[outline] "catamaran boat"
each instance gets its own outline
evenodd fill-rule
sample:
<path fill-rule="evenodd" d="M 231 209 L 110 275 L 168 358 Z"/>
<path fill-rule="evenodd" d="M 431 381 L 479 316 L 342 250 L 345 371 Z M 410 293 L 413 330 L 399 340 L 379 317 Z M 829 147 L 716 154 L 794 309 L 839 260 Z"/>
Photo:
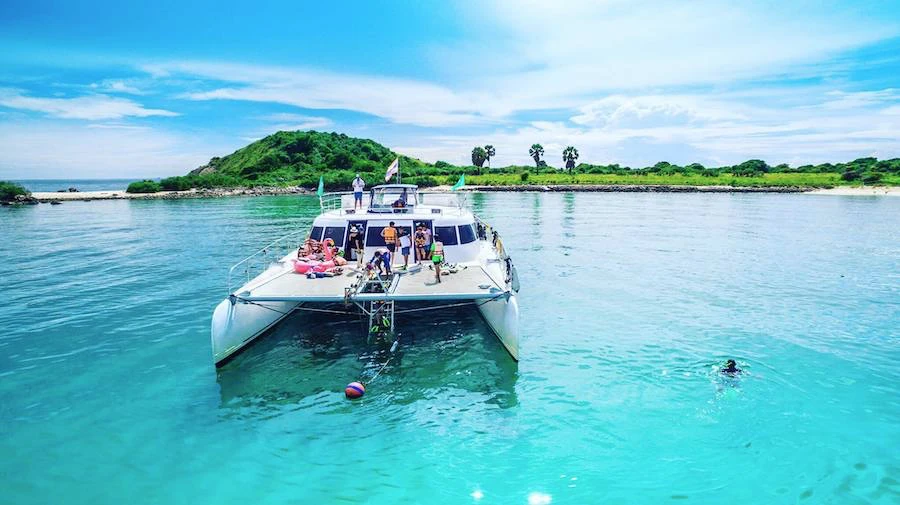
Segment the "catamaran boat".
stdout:
<path fill-rule="evenodd" d="M 444 307 L 470 305 L 478 310 L 513 359 L 517 361 L 519 357 L 517 292 L 519 288 L 516 270 L 497 232 L 466 208 L 463 193 L 427 193 L 410 184 L 386 184 L 370 189 L 367 206 L 356 205 L 352 193 L 329 193 L 320 195 L 321 213 L 314 221 L 310 230 L 298 230 L 279 239 L 231 267 L 228 274 L 228 296 L 216 308 L 212 316 L 211 337 L 214 360 L 217 366 L 222 365 L 293 312 L 300 310 L 331 310 L 324 307 L 343 304 L 343 308 L 369 317 L 369 325 L 388 325 L 394 331 L 394 314 L 402 311 L 404 305 L 415 305 L 415 310 L 439 310 Z M 443 242 L 442 275 L 438 284 L 431 258 L 418 258 L 414 246 L 410 254 L 410 268 L 399 268 L 400 248 L 395 252 L 390 275 L 368 267 L 357 268 L 356 252 L 351 246 L 351 230 L 355 228 L 363 239 L 365 260 L 387 247 L 381 232 L 392 222 L 397 231 L 413 237 L 414 229 L 424 226 Z M 295 245 L 309 239 L 341 248 L 348 264 L 336 268 L 333 261 L 318 262 L 302 255 Z M 292 251 L 281 257 L 273 251 L 288 247 Z"/>

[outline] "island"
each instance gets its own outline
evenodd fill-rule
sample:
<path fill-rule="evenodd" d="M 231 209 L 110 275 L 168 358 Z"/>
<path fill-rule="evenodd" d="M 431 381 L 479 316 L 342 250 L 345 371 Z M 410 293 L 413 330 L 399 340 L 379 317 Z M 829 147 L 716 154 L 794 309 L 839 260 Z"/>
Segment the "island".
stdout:
<path fill-rule="evenodd" d="M 566 146 L 560 153 L 561 168 L 551 166 L 546 160 L 547 152 L 541 144 L 535 143 L 527 151 L 534 165 L 490 166 L 497 149 L 490 145 L 472 147 L 471 165 L 459 166 L 443 161 L 430 163 L 398 153 L 370 139 L 357 138 L 335 132 L 312 131 L 280 131 L 254 142 L 226 156 L 210 158 L 209 162 L 182 175 L 155 180 L 134 181 L 124 192 L 61 193 L 11 194 L 13 199 L 41 201 L 135 198 L 186 198 L 307 193 L 315 191 L 321 178 L 327 191 L 347 191 L 357 172 L 370 184 L 383 180 L 385 169 L 394 159 L 399 159 L 403 182 L 446 190 L 465 174 L 466 189 L 494 191 L 629 191 L 652 192 L 811 192 L 824 189 L 845 194 L 897 194 L 900 183 L 900 158 L 881 160 L 866 156 L 847 162 L 796 166 L 781 164 L 774 166 L 755 158 L 732 166 L 709 167 L 694 163 L 683 166 L 663 161 L 647 167 L 634 167 L 578 162 L 580 155 L 576 146 Z"/>

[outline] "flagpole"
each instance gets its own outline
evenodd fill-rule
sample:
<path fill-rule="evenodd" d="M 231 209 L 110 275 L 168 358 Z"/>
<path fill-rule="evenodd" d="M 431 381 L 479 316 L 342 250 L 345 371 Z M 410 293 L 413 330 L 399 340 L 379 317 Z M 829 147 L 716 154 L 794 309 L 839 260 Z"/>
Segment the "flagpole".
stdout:
<path fill-rule="evenodd" d="M 397 179 L 399 185 L 402 182 L 400 166 L 400 161 L 398 156 L 397 163 Z"/>

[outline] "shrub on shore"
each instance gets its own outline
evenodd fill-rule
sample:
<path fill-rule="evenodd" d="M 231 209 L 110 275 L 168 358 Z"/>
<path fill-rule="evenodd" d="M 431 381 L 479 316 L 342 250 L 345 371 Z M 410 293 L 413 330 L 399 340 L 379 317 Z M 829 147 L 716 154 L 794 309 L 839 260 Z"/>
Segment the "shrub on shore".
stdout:
<path fill-rule="evenodd" d="M 154 181 L 150 180 L 144 180 L 129 184 L 126 190 L 127 193 L 154 193 L 159 192 L 161 188 L 160 184 Z"/>
<path fill-rule="evenodd" d="M 21 185 L 7 181 L 0 181 L 0 201 L 14 201 L 17 195 L 26 196 L 30 195 L 30 192 Z"/>

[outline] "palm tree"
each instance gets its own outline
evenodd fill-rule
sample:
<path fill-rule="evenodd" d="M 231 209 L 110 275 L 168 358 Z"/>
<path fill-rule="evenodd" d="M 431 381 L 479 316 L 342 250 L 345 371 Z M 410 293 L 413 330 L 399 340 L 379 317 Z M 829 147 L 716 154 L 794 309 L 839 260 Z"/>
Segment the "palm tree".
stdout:
<path fill-rule="evenodd" d="M 566 168 L 571 172 L 575 166 L 575 162 L 579 156 L 578 150 L 572 146 L 567 146 L 563 151 L 562 156 L 565 163 Z"/>
<path fill-rule="evenodd" d="M 475 147 L 472 151 L 472 164 L 480 168 L 482 167 L 487 157 L 487 154 L 484 148 L 480 147 Z"/>
<path fill-rule="evenodd" d="M 496 153 L 495 148 L 491 145 L 487 145 L 483 147 L 486 154 L 486 158 L 488 163 L 489 168 L 490 166 L 490 160 Z"/>
<path fill-rule="evenodd" d="M 529 154 L 535 161 L 537 167 L 540 167 L 541 157 L 544 153 L 544 148 L 539 144 L 533 144 L 529 150 Z"/>

